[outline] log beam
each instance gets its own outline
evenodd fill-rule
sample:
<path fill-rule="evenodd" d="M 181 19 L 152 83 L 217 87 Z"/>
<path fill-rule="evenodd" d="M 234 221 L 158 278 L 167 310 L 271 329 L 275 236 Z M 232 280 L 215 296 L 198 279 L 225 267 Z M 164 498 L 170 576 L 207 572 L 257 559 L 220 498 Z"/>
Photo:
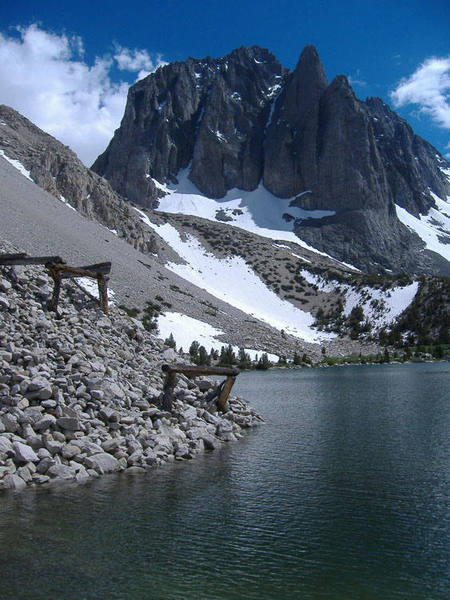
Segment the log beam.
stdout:
<path fill-rule="evenodd" d="M 53 264 L 51 263 L 59 264 L 63 264 L 64 262 L 62 258 L 58 256 L 49 256 L 33 257 L 27 256 L 24 252 L 19 254 L 0 254 L 0 266 L 13 266 L 24 265 Z"/>
<path fill-rule="evenodd" d="M 222 412 L 226 410 L 226 405 L 228 398 L 237 376 L 240 371 L 235 368 L 219 367 L 199 366 L 179 364 L 170 365 L 168 364 L 163 364 L 162 369 L 166 374 L 163 395 L 161 403 L 163 410 L 171 411 L 173 403 L 173 392 L 176 385 L 176 374 L 181 373 L 188 376 L 211 375 L 225 375 L 226 379 L 221 385 L 219 389 L 218 396 L 216 401 L 217 407 Z"/>

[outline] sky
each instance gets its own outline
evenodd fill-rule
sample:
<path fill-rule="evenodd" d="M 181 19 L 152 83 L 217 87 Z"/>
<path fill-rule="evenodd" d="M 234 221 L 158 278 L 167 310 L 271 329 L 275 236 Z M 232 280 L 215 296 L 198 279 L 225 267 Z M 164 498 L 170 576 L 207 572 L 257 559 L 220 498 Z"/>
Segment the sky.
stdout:
<path fill-rule="evenodd" d="M 106 147 L 123 116 L 128 86 L 165 63 L 188 58 L 219 57 L 242 45 L 258 45 L 270 49 L 285 67 L 293 70 L 304 45 L 315 44 L 330 82 L 338 73 L 347 75 L 358 97 L 379 96 L 412 125 L 414 130 L 450 159 L 450 0 L 260 0 L 256 2 L 245 0 L 136 0 L 132 2 L 95 0 L 39 0 L 0 0 L 0 102 L 13 107 L 46 131 L 72 148 L 86 165 L 90 165 Z"/>

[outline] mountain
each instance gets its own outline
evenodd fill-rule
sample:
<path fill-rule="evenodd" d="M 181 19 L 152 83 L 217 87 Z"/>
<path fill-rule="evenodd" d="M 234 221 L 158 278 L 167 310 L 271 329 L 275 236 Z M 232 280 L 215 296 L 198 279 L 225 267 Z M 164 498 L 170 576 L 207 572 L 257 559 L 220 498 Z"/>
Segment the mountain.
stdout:
<path fill-rule="evenodd" d="M 37 127 L 22 115 L 8 106 L 0 105 L 0 153 L 5 157 L 19 162 L 28 173 L 30 179 L 39 186 L 89 219 L 97 221 L 116 233 L 120 237 L 127 239 L 134 247 L 144 252 L 156 252 L 155 238 L 145 231 L 139 218 L 130 210 L 130 206 L 111 187 L 108 182 L 83 165 L 74 152 L 60 142 Z"/>
<path fill-rule="evenodd" d="M 221 58 L 190 59 L 165 65 L 130 88 L 124 116 L 107 149 L 94 163 L 93 170 L 108 180 L 113 188 L 129 201 L 154 210 L 170 190 L 185 193 L 178 185 L 183 178 L 194 184 L 197 199 L 216 200 L 220 218 L 221 202 L 228 201 L 230 193 L 255 193 L 254 203 L 258 209 L 257 191 L 273 195 L 273 203 L 258 210 L 277 214 L 301 240 L 318 250 L 366 271 L 382 270 L 450 274 L 449 225 L 450 165 L 435 148 L 414 133 L 409 125 L 378 98 L 357 99 L 345 75 L 337 76 L 330 84 L 314 46 L 305 47 L 293 72 L 288 72 L 268 50 L 254 46 L 240 48 Z"/>
<path fill-rule="evenodd" d="M 33 256 L 60 255 L 71 265 L 91 264 L 108 260 L 112 262 L 109 287 L 114 302 L 121 305 L 155 331 L 157 326 L 163 340 L 173 333 L 178 345 L 187 350 L 193 340 L 199 340 L 209 350 L 231 343 L 236 351 L 242 347 L 259 354 L 263 351 L 276 355 L 292 356 L 294 352 L 306 353 L 316 361 L 320 356 L 321 340 L 330 347 L 329 353 L 377 350 L 374 343 L 360 345 L 358 341 L 333 339 L 329 334 L 316 331 L 311 327 L 317 300 L 312 286 L 305 281 L 306 298 L 290 302 L 283 297 L 287 292 L 276 295 L 276 281 L 270 284 L 269 273 L 275 260 L 288 261 L 292 251 L 273 244 L 272 240 L 237 229 L 231 246 L 227 224 L 214 224 L 192 216 L 187 224 L 184 217 L 168 214 L 163 221 L 156 213 L 149 216 L 117 197 L 118 209 L 108 202 L 108 197 L 97 196 L 95 212 L 100 215 L 111 212 L 112 218 L 123 220 L 118 231 L 83 213 L 87 198 L 76 209 L 79 190 L 75 185 L 73 198 L 69 186 L 63 202 L 58 190 L 51 194 L 34 183 L 31 174 L 42 182 L 46 180 L 39 149 L 43 152 L 48 144 L 55 153 L 53 161 L 63 163 L 66 156 L 80 166 L 79 183 L 81 189 L 100 178 L 84 167 L 68 149 L 13 111 L 3 110 L 0 125 L 3 129 L 0 156 L 0 240 L 14 245 L 14 251 L 24 251 Z M 308 264 L 321 265 L 325 269 L 334 264 L 332 260 L 298 247 L 297 253 Z M 262 263 L 253 265 L 237 255 L 231 260 L 230 249 L 245 255 L 257 254 Z M 139 250 L 135 248 L 136 231 L 143 235 Z M 199 270 L 201 263 L 205 278 L 199 279 Z M 177 247 L 173 240 L 181 242 L 186 241 Z M 127 211 L 119 211 L 123 203 Z"/>

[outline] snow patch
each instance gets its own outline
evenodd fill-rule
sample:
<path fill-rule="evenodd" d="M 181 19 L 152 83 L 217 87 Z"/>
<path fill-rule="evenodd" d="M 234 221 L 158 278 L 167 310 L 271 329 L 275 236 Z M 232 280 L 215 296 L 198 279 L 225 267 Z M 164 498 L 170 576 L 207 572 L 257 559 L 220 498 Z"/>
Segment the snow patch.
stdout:
<path fill-rule="evenodd" d="M 212 349 L 220 351 L 223 346 L 229 346 L 226 342 L 218 340 L 217 337 L 225 335 L 224 332 L 204 322 L 174 311 L 159 315 L 158 322 L 159 337 L 164 340 L 172 334 L 175 340 L 178 349 L 181 348 L 187 353 L 193 341 L 198 341 L 208 352 Z M 253 361 L 263 353 L 253 349 L 243 348 Z M 277 362 L 279 357 L 273 354 L 268 354 L 269 361 Z M 237 356 L 239 350 L 238 346 L 232 346 L 234 352 Z"/>
<path fill-rule="evenodd" d="M 62 202 L 69 208 L 76 212 L 77 212 L 75 208 L 61 195 L 59 197 Z"/>
<path fill-rule="evenodd" d="M 273 243 L 273 246 L 279 248 L 283 248 L 289 250 L 292 256 L 301 260 L 308 263 L 311 263 L 311 261 L 291 251 L 291 247 L 287 245 L 278 243 Z"/>
<path fill-rule="evenodd" d="M 276 84 L 268 88 L 267 92 L 267 96 L 268 98 L 272 98 L 278 94 L 281 89 L 282 86 L 280 84 Z"/>
<path fill-rule="evenodd" d="M 171 190 L 164 184 L 161 183 L 157 180 L 149 175 L 147 175 L 147 178 L 150 178 L 151 180 L 154 184 L 156 188 L 165 193 L 170 193 Z"/>
<path fill-rule="evenodd" d="M 413 301 L 419 286 L 418 282 L 414 282 L 406 286 L 393 288 L 386 290 L 382 290 L 366 287 L 359 291 L 351 289 L 347 289 L 344 310 L 345 316 L 349 316 L 354 307 L 360 305 L 364 313 L 364 318 L 370 322 L 373 328 L 377 330 L 392 324 L 397 318 Z"/>
<path fill-rule="evenodd" d="M 151 228 L 154 228 L 154 224 L 152 223 L 151 222 L 148 216 L 141 210 L 135 207 L 132 208 L 140 215 L 141 219 L 141 221 Z"/>
<path fill-rule="evenodd" d="M 159 211 L 170 213 L 190 215 L 216 221 L 216 215 L 218 211 L 230 218 L 227 224 L 273 240 L 285 241 L 293 243 L 310 251 L 333 260 L 350 268 L 357 269 L 341 262 L 324 252 L 317 250 L 296 236 L 292 229 L 292 223 L 286 221 L 282 216 L 285 212 L 291 214 L 295 219 L 304 220 L 313 218 L 317 219 L 334 214 L 334 211 L 307 210 L 294 206 L 289 206 L 295 197 L 284 199 L 274 196 L 261 184 L 254 190 L 249 192 L 237 189 L 230 190 L 223 199 L 215 200 L 204 196 L 188 178 L 189 168 L 180 171 L 178 178 L 178 184 L 167 184 L 169 193 L 159 200 Z"/>
<path fill-rule="evenodd" d="M 222 142 L 226 142 L 227 140 L 223 133 L 218 130 L 217 129 L 214 133 L 217 138 Z"/>
<path fill-rule="evenodd" d="M 0 155 L 4 158 L 13 166 L 23 175 L 28 179 L 31 181 L 33 181 L 30 175 L 30 173 L 18 160 L 9 158 L 4 152 L 4 151 L 0 149 Z"/>
<path fill-rule="evenodd" d="M 327 281 L 322 277 L 303 269 L 300 273 L 308 283 L 318 286 L 319 291 L 329 293 L 333 292 L 336 293 L 338 287 L 345 297 L 343 314 L 348 317 L 354 307 L 361 306 L 364 314 L 364 319 L 368 320 L 374 330 L 378 330 L 384 327 L 391 325 L 397 318 L 411 303 L 414 299 L 419 287 L 418 282 L 413 282 L 411 285 L 394 287 L 386 290 L 382 290 L 366 286 L 359 290 L 355 290 L 352 286 L 335 281 Z"/>
<path fill-rule="evenodd" d="M 308 263 L 309 263 L 313 262 L 309 260 L 304 257 L 301 256 L 297 254 L 292 252 L 292 256 L 301 260 Z"/>
<path fill-rule="evenodd" d="M 279 330 L 284 330 L 289 334 L 304 340 L 317 343 L 336 336 L 311 329 L 314 319 L 310 313 L 303 311 L 286 301 L 281 299 L 265 285 L 241 257 L 231 257 L 220 259 L 208 252 L 193 235 L 187 234 L 183 240 L 176 228 L 169 224 L 158 225 L 148 223 L 177 253 L 187 264 L 167 263 L 166 268 L 225 302 Z"/>
<path fill-rule="evenodd" d="M 431 208 L 427 215 L 422 215 L 418 218 L 412 215 L 399 205 L 395 205 L 398 219 L 412 231 L 416 233 L 425 243 L 426 249 L 436 252 L 446 259 L 450 261 L 450 204 L 444 201 L 432 192 L 431 193 L 439 210 Z"/>
<path fill-rule="evenodd" d="M 98 285 L 97 281 L 91 278 L 87 277 L 76 278 L 76 281 L 80 287 L 92 297 L 99 300 Z M 114 291 L 108 287 L 107 293 L 108 295 L 108 302 L 111 304 L 115 303 L 113 299 L 115 295 Z"/>

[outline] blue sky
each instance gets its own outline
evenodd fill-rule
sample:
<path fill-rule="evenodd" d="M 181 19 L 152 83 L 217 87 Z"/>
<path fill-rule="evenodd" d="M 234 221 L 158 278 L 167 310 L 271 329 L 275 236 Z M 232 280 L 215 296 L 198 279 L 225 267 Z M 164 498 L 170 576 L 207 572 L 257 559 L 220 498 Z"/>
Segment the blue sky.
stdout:
<path fill-rule="evenodd" d="M 449 0 L 289 1 L 241 1 L 154 0 L 127 2 L 95 0 L 85 1 L 21 0 L 15 3 L 0 0 L 0 102 L 9 104 L 73 148 L 88 165 L 105 147 L 122 114 L 127 85 L 165 61 L 184 60 L 188 57 L 222 56 L 238 46 L 256 44 L 270 49 L 285 67 L 294 68 L 303 47 L 310 42 L 316 46 L 330 81 L 337 73 L 348 75 L 358 97 L 380 96 L 413 126 L 414 130 L 432 143 L 444 154 L 450 154 L 450 6 Z"/>

